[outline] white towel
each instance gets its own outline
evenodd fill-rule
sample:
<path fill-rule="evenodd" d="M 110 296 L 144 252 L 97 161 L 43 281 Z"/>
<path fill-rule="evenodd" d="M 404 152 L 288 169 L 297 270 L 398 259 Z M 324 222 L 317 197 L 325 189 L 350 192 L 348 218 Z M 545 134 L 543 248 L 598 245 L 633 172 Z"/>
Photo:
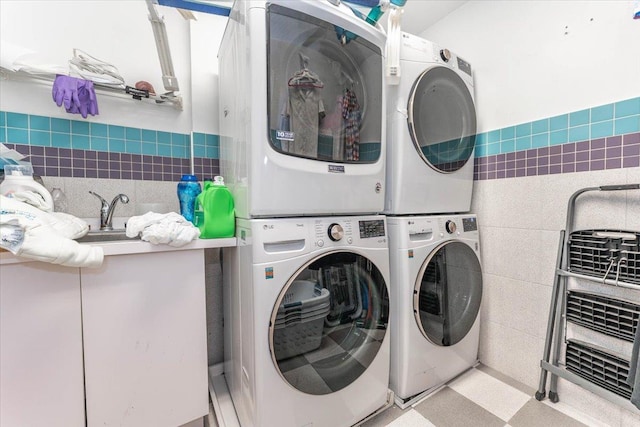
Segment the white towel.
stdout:
<path fill-rule="evenodd" d="M 143 215 L 131 217 L 126 224 L 126 236 L 132 238 L 139 235 L 143 241 L 147 241 L 154 244 L 167 244 L 174 247 L 181 247 L 199 237 L 200 233 L 199 229 L 180 215 L 174 212 L 163 214 L 153 212 L 149 212 Z"/>
<path fill-rule="evenodd" d="M 13 198 L 18 201 L 26 203 L 35 207 L 43 211 L 49 212 L 53 212 L 53 203 L 48 201 L 39 193 L 34 191 L 28 190 L 22 191 L 16 191 L 11 194 L 11 198 Z"/>
<path fill-rule="evenodd" d="M 18 210 L 36 218 L 44 224 L 48 225 L 62 236 L 71 239 L 77 239 L 86 235 L 89 230 L 88 224 L 83 220 L 67 213 L 57 212 L 46 212 L 30 203 L 21 201 L 15 197 L 10 197 L 1 196 L 0 202 L 0 206 L 3 210 L 12 211 Z"/>
<path fill-rule="evenodd" d="M 102 264 L 104 256 L 102 248 L 88 245 L 82 245 L 71 239 L 64 236 L 50 225 L 54 220 L 50 219 L 49 214 L 41 211 L 36 215 L 33 211 L 33 207 L 0 195 L 0 246 L 8 250 L 17 256 L 44 262 L 72 267 L 98 267 Z"/>

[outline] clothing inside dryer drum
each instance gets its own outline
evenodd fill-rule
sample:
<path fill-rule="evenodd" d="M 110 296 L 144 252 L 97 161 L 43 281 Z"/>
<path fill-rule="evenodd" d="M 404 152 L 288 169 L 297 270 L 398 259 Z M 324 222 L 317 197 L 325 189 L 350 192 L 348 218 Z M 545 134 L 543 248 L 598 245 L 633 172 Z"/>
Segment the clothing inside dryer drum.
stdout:
<path fill-rule="evenodd" d="M 464 243 L 458 242 L 451 242 L 439 248 L 424 267 L 424 272 L 418 281 L 419 291 L 417 302 L 416 318 L 422 331 L 429 340 L 435 344 L 443 346 L 454 345 L 464 338 L 472 327 L 478 314 L 482 297 L 482 274 L 478 259 L 474 251 Z"/>
<path fill-rule="evenodd" d="M 463 80 L 453 71 L 444 67 L 435 67 L 422 74 L 414 85 L 411 95 L 409 109 L 410 132 L 416 148 L 421 156 L 434 168 L 442 172 L 454 172 L 463 167 L 472 155 L 475 144 L 476 130 L 476 118 L 474 104 L 470 94 Z"/>
<path fill-rule="evenodd" d="M 365 257 L 351 252 L 335 252 L 316 259 L 289 281 L 282 291 L 273 310 L 269 327 L 270 347 L 272 358 L 283 379 L 296 389 L 312 395 L 324 395 L 340 390 L 353 382 L 366 370 L 376 357 L 386 333 L 389 313 L 389 302 L 386 284 L 382 275 L 376 266 Z"/>
<path fill-rule="evenodd" d="M 284 154 L 317 160 L 344 163 L 369 163 L 377 161 L 381 155 L 382 121 L 382 55 L 378 47 L 358 37 L 345 44 L 340 43 L 335 26 L 311 16 L 276 5 L 269 5 L 268 10 L 269 39 L 268 44 L 268 106 L 269 138 L 272 149 Z"/>

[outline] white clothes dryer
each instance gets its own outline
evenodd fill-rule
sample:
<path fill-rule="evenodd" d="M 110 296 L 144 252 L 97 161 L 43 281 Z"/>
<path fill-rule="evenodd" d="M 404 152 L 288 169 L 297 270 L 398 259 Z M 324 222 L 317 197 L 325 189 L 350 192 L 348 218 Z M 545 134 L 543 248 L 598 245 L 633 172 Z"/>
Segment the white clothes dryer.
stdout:
<path fill-rule="evenodd" d="M 270 1 L 235 1 L 219 50 L 220 170 L 234 197 L 236 214 L 240 218 L 335 215 L 380 213 L 384 206 L 384 169 L 386 141 L 385 98 L 383 81 L 385 34 L 381 28 L 370 25 L 345 3 L 323 0 L 274 0 Z"/>
<path fill-rule="evenodd" d="M 387 328 L 389 305 L 388 289 L 389 275 L 388 246 L 385 217 L 376 215 L 360 217 L 293 218 L 237 220 L 238 247 L 227 249 L 223 252 L 225 377 L 240 423 L 244 427 L 350 426 L 393 402 L 388 387 L 390 337 Z"/>
<path fill-rule="evenodd" d="M 480 310 L 483 289 L 478 230 L 476 215 L 464 215 L 387 217 L 390 243 L 391 291 L 391 360 L 390 387 L 394 391 L 397 405 L 405 407 L 476 364 L 479 340 Z"/>
<path fill-rule="evenodd" d="M 470 211 L 473 184 L 474 154 L 476 127 L 473 76 L 470 64 L 455 54 L 429 41 L 406 33 L 402 33 L 400 55 L 401 83 L 389 93 L 386 186 L 385 213 L 392 215 L 446 213 L 461 213 Z"/>

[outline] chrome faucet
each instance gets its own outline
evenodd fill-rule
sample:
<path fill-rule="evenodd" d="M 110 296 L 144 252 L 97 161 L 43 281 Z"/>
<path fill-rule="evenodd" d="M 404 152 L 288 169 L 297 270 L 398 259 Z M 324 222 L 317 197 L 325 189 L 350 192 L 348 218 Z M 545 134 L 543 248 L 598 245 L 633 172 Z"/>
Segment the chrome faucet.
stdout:
<path fill-rule="evenodd" d="M 98 194 L 90 190 L 89 193 L 97 197 L 101 201 L 100 218 L 100 230 L 106 231 L 113 230 L 112 222 L 113 214 L 116 205 L 118 201 L 124 204 L 128 204 L 129 200 L 128 196 L 124 194 L 119 194 L 112 200 L 111 204 L 108 204 L 105 199 Z"/>

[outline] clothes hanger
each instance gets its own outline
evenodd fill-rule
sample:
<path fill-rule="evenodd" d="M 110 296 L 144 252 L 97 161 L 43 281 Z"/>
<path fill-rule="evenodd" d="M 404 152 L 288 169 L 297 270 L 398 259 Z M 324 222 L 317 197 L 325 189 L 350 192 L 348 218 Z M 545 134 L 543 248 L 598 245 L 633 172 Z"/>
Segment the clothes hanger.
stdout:
<path fill-rule="evenodd" d="M 308 69 L 309 58 L 301 53 L 299 53 L 300 58 L 301 70 L 297 71 L 288 81 L 288 86 L 292 87 L 323 88 L 324 84 L 317 75 Z"/>

